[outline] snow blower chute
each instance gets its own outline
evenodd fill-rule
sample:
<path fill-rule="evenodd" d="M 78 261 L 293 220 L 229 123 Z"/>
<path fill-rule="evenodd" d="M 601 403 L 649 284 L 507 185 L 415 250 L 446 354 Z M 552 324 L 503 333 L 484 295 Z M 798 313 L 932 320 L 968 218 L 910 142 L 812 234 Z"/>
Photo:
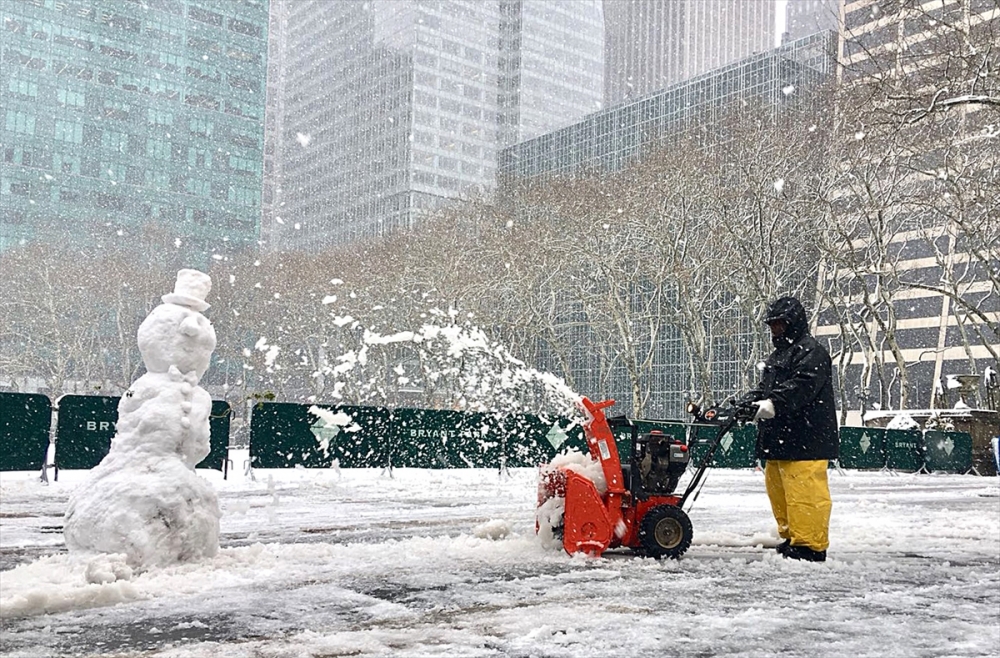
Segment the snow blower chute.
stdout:
<path fill-rule="evenodd" d="M 703 411 L 693 402 L 687 407 L 695 422 L 687 426 L 685 440 L 655 430 L 639 435 L 636 423 L 624 417 L 606 418 L 603 410 L 615 403 L 611 400 L 595 403 L 584 397 L 579 405 L 585 416 L 584 433 L 592 461 L 585 465 L 558 458 L 539 470 L 537 531 L 550 528 L 568 554 L 583 553 L 599 557 L 608 548 L 624 547 L 655 558 L 679 558 L 690 547 L 693 534 L 692 525 L 684 507 L 696 492 L 723 436 L 734 426 L 751 418 L 754 409 L 741 406 L 715 407 Z M 718 426 L 718 431 L 681 494 L 675 492 L 690 460 L 690 447 L 695 423 Z M 631 450 L 625 465 L 620 459 L 613 429 L 628 428 L 631 434 Z"/>

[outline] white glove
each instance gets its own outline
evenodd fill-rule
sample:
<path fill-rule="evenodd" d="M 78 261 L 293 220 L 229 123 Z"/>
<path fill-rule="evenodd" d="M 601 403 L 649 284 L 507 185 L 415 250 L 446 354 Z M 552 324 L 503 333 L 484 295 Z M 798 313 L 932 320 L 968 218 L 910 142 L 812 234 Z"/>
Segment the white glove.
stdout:
<path fill-rule="evenodd" d="M 773 402 L 769 399 L 753 402 L 757 406 L 757 410 L 753 419 L 755 421 L 766 419 L 771 419 L 775 417 L 775 410 Z"/>

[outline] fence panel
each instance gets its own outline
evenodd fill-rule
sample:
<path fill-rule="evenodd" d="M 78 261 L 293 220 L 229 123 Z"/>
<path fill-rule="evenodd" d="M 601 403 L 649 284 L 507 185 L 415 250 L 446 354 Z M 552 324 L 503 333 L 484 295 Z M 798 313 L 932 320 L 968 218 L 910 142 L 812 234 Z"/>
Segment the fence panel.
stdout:
<path fill-rule="evenodd" d="M 49 436 L 52 414 L 52 404 L 47 396 L 38 394 L 8 393 L 0 393 L 0 471 L 27 471 L 40 470 L 44 464 L 49 443 Z"/>
<path fill-rule="evenodd" d="M 839 463 L 844 469 L 877 470 L 886 466 L 885 442 L 885 430 L 880 428 L 858 427 L 841 427 L 839 431 L 840 441 L 840 452 Z"/>
<path fill-rule="evenodd" d="M 925 448 L 925 462 L 928 469 L 933 472 L 966 473 L 972 468 L 972 435 L 965 432 L 947 432 L 935 430 L 924 431 L 923 440 Z"/>
<path fill-rule="evenodd" d="M 905 430 L 887 429 L 885 433 L 886 466 L 891 469 L 912 472 L 916 472 L 924 469 L 924 446 L 922 432 L 918 430 Z"/>
<path fill-rule="evenodd" d="M 556 417 L 545 417 L 529 414 L 513 414 L 494 419 L 502 440 L 502 453 L 507 467 L 529 467 L 548 462 L 558 454 L 569 449 L 589 453 L 581 427 L 572 423 L 569 419 Z"/>
<path fill-rule="evenodd" d="M 56 448 L 56 464 L 59 469 L 90 469 L 99 464 L 110 449 L 111 441 L 115 434 L 120 397 L 64 395 L 59 399 Z M 210 420 L 210 453 L 195 468 L 207 468 L 224 471 L 228 454 L 230 419 L 230 406 L 225 401 L 212 401 Z"/>
<path fill-rule="evenodd" d="M 723 436 L 709 466 L 723 468 L 750 468 L 756 466 L 756 426 L 748 424 L 741 427 L 736 427 Z M 716 438 L 719 428 L 714 425 L 696 425 L 695 438 L 691 447 L 691 462 L 695 465 L 699 465 Z"/>
<path fill-rule="evenodd" d="M 399 467 L 424 468 L 442 468 L 464 466 L 462 456 L 479 462 L 477 454 L 458 449 L 460 441 L 459 437 L 471 429 L 465 426 L 465 414 L 456 411 L 404 408 L 397 408 L 390 413 L 390 425 L 393 437 L 392 465 Z"/>
<path fill-rule="evenodd" d="M 333 462 L 335 440 L 340 433 L 345 431 L 343 426 L 329 422 L 309 412 L 309 406 L 290 403 L 260 403 L 252 406 L 250 432 L 250 465 L 255 468 L 282 468 L 300 466 L 319 468 L 329 468 Z M 322 408 L 338 413 L 338 408 L 322 406 Z"/>
<path fill-rule="evenodd" d="M 55 462 L 58 469 L 76 469 L 87 470 L 97 466 L 109 451 L 111 442 L 116 430 L 118 397 L 96 396 L 65 395 L 58 399 L 58 412 Z"/>

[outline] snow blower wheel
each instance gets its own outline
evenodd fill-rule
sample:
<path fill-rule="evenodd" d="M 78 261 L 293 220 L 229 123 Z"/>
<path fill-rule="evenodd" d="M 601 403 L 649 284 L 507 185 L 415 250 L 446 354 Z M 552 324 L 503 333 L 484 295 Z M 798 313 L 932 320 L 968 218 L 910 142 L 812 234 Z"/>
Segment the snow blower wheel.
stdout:
<path fill-rule="evenodd" d="M 691 545 L 693 536 L 693 527 L 687 514 L 679 508 L 671 505 L 661 505 L 650 510 L 642 519 L 639 531 L 639 539 L 647 555 L 656 559 L 669 558 L 676 559 L 682 556 Z"/>

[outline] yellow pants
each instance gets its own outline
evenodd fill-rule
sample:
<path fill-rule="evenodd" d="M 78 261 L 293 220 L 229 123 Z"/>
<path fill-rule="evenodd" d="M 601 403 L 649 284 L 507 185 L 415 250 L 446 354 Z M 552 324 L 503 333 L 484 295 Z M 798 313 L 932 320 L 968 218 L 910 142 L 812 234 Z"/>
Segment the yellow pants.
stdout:
<path fill-rule="evenodd" d="M 767 460 L 765 468 L 765 485 L 780 536 L 791 541 L 792 545 L 804 546 L 817 551 L 825 551 L 829 544 L 829 523 L 832 504 L 829 491 L 827 476 L 828 460 L 803 461 Z"/>

